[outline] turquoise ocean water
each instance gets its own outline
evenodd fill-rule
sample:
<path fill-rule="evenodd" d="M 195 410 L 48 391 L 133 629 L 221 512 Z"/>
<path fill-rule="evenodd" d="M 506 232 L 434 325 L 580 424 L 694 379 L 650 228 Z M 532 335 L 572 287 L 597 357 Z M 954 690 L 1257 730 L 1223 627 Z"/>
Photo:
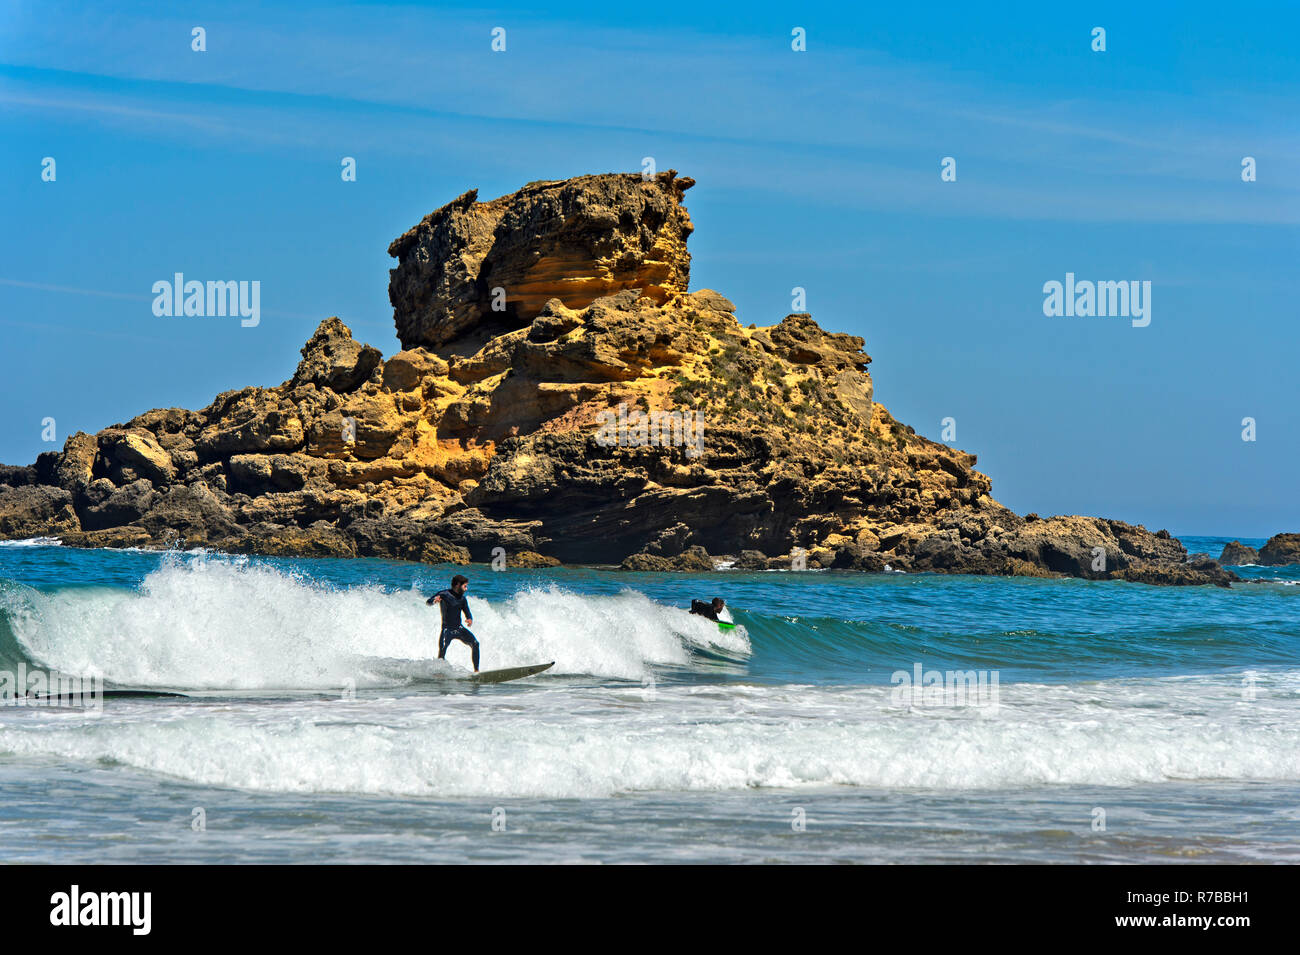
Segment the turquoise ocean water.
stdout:
<path fill-rule="evenodd" d="M 29 542 L 0 545 L 0 672 L 100 673 L 108 689 L 181 692 L 186 696 L 107 696 L 99 706 L 0 705 L 0 860 L 9 862 L 834 861 L 891 862 L 1300 862 L 1300 567 L 1236 569 L 1255 583 L 1219 588 L 1160 588 L 1128 583 L 893 574 L 741 572 L 653 575 L 580 568 L 502 572 L 368 560 L 287 560 L 126 551 L 86 551 Z M 546 676 L 492 687 L 466 684 L 467 649 L 455 643 L 445 664 L 436 660 L 437 621 L 422 598 L 465 571 L 485 669 L 555 660 Z M 716 594 L 726 598 L 739 626 L 728 633 L 680 608 Z M 1217 554 L 1227 539 L 1183 537 L 1189 550 Z"/>

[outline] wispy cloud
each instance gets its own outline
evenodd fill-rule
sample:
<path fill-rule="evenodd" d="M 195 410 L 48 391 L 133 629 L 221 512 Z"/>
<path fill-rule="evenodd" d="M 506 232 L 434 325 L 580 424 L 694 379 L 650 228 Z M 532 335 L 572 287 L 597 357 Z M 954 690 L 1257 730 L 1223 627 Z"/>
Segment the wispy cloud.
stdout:
<path fill-rule="evenodd" d="M 77 288 L 73 287 L 0 278 L 0 285 L 27 289 L 119 299 L 132 300 L 149 300 L 151 296 L 92 289 Z"/>
<path fill-rule="evenodd" d="M 79 338 L 83 336 L 112 340 L 142 342 L 153 344 L 165 344 L 164 339 L 154 336 L 135 335 L 128 333 L 111 331 L 100 328 L 73 327 L 47 322 L 37 322 L 0 318 L 0 325 L 46 332 L 53 332 Z"/>
<path fill-rule="evenodd" d="M 91 6 L 67 13 L 80 28 L 46 13 L 21 19 L 22 40 L 4 51 L 11 68 L 0 102 L 11 108 L 86 114 L 160 136 L 223 141 L 235 148 L 365 149 L 370 155 L 439 155 L 508 177 L 532 178 L 541 157 L 590 172 L 590 158 L 617 157 L 615 168 L 634 169 L 645 154 L 725 189 L 847 204 L 851 208 L 905 209 L 923 214 L 1079 221 L 1300 223 L 1300 135 L 1280 122 L 1266 121 L 1277 102 L 1224 91 L 1218 109 L 1206 110 L 1204 98 L 1164 92 L 1138 101 L 1115 95 L 1063 101 L 1039 90 L 989 81 L 978 83 L 933 64 L 896 61 L 883 52 L 823 44 L 815 56 L 795 57 L 772 37 L 710 35 L 665 27 L 651 32 L 510 18 L 509 53 L 494 56 L 487 45 L 495 14 L 406 7 L 316 8 L 311 15 L 234 3 L 207 19 L 209 52 L 195 55 L 187 45 L 194 16 L 162 5 L 147 15 Z M 1234 165 L 1248 152 L 1270 165 L 1272 174 L 1243 192 Z M 962 172 L 957 185 L 939 187 L 938 159 L 957 155 Z"/>
<path fill-rule="evenodd" d="M 124 300 L 152 302 L 155 296 L 151 294 L 138 294 L 96 289 L 88 289 L 55 284 L 33 282 L 4 278 L 0 278 L 0 286 L 66 294 L 70 294 Z M 262 314 L 303 321 L 319 319 L 323 316 L 272 309 L 261 309 Z M 29 323 L 34 327 L 38 327 L 37 323 Z M 57 326 L 38 325 L 53 328 Z M 21 324 L 15 322 L 9 324 Z"/>

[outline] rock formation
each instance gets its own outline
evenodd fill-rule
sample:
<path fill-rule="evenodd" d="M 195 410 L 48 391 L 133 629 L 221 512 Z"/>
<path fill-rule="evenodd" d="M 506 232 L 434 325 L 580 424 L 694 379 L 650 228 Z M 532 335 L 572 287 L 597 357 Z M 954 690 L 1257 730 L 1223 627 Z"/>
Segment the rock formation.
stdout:
<path fill-rule="evenodd" d="M 1158 583 L 1227 583 L 1237 578 L 1211 559 L 1192 559 L 1171 535 L 1100 518 L 1018 516 L 992 499 L 989 479 L 974 469 L 975 456 L 918 436 L 876 401 L 861 337 L 825 332 L 808 314 L 792 314 L 767 327 L 741 325 L 732 303 L 713 290 L 688 290 L 690 218 L 681 200 L 693 182 L 670 171 L 651 178 L 613 173 L 535 184 L 486 203 L 472 191 L 437 210 L 392 244 L 390 295 L 402 350 L 385 361 L 336 318 L 325 319 L 307 343 L 293 378 L 278 386 L 225 392 L 200 411 L 157 409 L 93 435 L 79 433 L 31 467 L 0 469 L 0 537 L 52 535 L 79 546 L 207 546 L 240 553 L 386 557 L 451 564 L 490 559 L 499 547 L 513 566 L 545 566 L 555 562 L 621 564 L 631 570 L 708 569 L 724 554 L 739 567 L 789 566 L 1109 578 Z"/>
<path fill-rule="evenodd" d="M 568 308 L 583 309 L 599 298 L 631 288 L 660 304 L 688 288 L 690 259 L 685 246 L 693 227 L 681 199 L 694 182 L 671 173 L 644 182 L 639 176 L 593 175 L 555 182 L 535 182 L 510 195 L 479 203 L 474 189 L 432 213 L 388 247 L 400 264 L 390 272 L 390 299 L 394 307 L 399 341 L 405 346 L 441 347 L 485 323 L 517 328 L 529 324 L 553 298 Z M 500 289 L 498 311 L 492 308 L 495 289 Z"/>
<path fill-rule="evenodd" d="M 1258 563 L 1267 566 L 1276 566 L 1294 564 L 1300 564 L 1300 533 L 1283 533 L 1270 538 L 1260 550 L 1258 556 Z"/>
<path fill-rule="evenodd" d="M 1229 566 L 1240 566 L 1259 563 L 1259 553 L 1253 548 L 1234 540 L 1225 546 L 1219 558 L 1220 565 Z"/>

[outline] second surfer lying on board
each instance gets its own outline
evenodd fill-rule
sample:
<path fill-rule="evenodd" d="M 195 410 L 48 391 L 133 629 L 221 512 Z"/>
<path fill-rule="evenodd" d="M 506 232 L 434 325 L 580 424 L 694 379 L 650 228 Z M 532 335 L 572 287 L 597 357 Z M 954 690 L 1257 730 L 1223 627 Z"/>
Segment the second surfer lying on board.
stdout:
<path fill-rule="evenodd" d="M 471 648 L 474 673 L 479 673 L 480 648 L 477 639 L 466 627 L 461 625 L 461 614 L 464 613 L 466 624 L 473 626 L 472 615 L 465 596 L 469 581 L 465 576 L 457 574 L 452 578 L 450 588 L 439 592 L 425 601 L 429 605 L 438 604 L 441 610 L 442 626 L 439 641 L 438 659 L 445 659 L 445 653 L 451 641 L 458 640 L 467 644 Z"/>

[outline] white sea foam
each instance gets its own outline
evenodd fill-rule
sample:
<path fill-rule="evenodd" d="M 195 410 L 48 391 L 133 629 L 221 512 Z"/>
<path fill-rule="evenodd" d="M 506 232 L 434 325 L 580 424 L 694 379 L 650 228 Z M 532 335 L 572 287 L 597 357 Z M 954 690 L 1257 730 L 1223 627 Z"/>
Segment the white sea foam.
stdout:
<path fill-rule="evenodd" d="M 0 711 L 0 753 L 113 763 L 206 785 L 264 791 L 399 794 L 426 797 L 584 797 L 638 791 L 732 790 L 840 785 L 894 789 L 1018 789 L 1061 784 L 1127 785 L 1175 780 L 1300 780 L 1300 724 L 1295 719 L 1294 691 L 1300 672 L 1262 677 L 1257 699 L 1244 702 L 1237 675 L 1055 686 L 1005 685 L 996 713 L 975 709 L 900 710 L 890 704 L 888 687 L 759 686 L 740 684 L 639 687 L 545 686 L 358 700 L 147 704 L 122 701 L 96 721 L 70 715 Z"/>
<path fill-rule="evenodd" d="M 26 539 L 8 540 L 0 541 L 0 547 L 43 547 L 62 546 L 62 542 L 58 538 L 44 537 L 35 537 Z"/>
<path fill-rule="evenodd" d="M 376 586 L 333 587 L 254 562 L 201 559 L 169 562 L 147 576 L 138 592 L 112 588 L 68 588 L 46 593 L 25 588 L 11 589 L 3 596 L 14 636 L 35 664 L 74 674 L 94 668 L 112 683 L 125 686 L 212 689 L 334 689 L 344 686 L 389 686 L 437 676 L 444 668 L 436 663 L 439 616 L 417 592 L 387 592 Z M 483 646 L 482 667 L 499 668 L 555 660 L 554 673 L 642 680 L 654 665 L 688 664 L 691 648 L 709 648 L 743 656 L 750 648 L 743 632 L 720 633 L 715 625 L 629 590 L 616 596 L 582 596 L 551 585 L 493 603 L 471 596 L 477 634 Z M 455 643 L 447 657 L 460 667 L 469 666 L 468 649 Z"/>

